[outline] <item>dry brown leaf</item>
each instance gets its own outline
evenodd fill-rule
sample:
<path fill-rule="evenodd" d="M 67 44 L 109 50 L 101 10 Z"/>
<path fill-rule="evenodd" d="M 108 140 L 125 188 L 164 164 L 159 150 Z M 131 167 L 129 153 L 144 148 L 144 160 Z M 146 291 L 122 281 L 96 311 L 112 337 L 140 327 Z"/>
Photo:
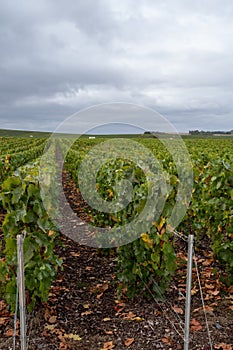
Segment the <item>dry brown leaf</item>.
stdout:
<path fill-rule="evenodd" d="M 91 271 L 93 268 L 94 267 L 88 266 L 85 268 L 87 271 Z"/>
<path fill-rule="evenodd" d="M 215 344 L 215 349 L 228 350 L 233 350 L 233 346 L 229 344 L 224 343 L 220 343 L 216 345 Z"/>
<path fill-rule="evenodd" d="M 2 300 L 0 302 L 0 315 L 3 316 L 8 316 L 9 314 L 9 313 L 6 308 L 7 308 L 7 304 Z"/>
<path fill-rule="evenodd" d="M 125 346 L 127 346 L 127 347 L 131 345 L 134 341 L 134 338 L 129 338 L 124 341 Z"/>
<path fill-rule="evenodd" d="M 183 313 L 184 315 L 184 313 L 183 309 L 176 306 L 175 306 L 173 307 L 172 307 L 175 312 L 182 315 Z"/>
<path fill-rule="evenodd" d="M 9 319 L 8 317 L 0 317 L 0 325 L 3 325 L 8 323 Z"/>
<path fill-rule="evenodd" d="M 206 282 L 205 287 L 205 288 L 213 290 L 211 289 L 215 289 L 215 285 L 213 284 L 207 284 Z"/>
<path fill-rule="evenodd" d="M 60 342 L 59 346 L 59 350 L 67 350 L 68 349 L 68 345 L 66 343 L 62 342 Z"/>
<path fill-rule="evenodd" d="M 139 322 L 144 320 L 144 319 L 140 317 L 135 315 L 134 313 L 130 311 L 129 313 L 124 313 L 121 315 L 123 318 L 124 319 L 133 321 L 137 321 Z"/>
<path fill-rule="evenodd" d="M 94 313 L 93 312 L 93 311 L 90 310 L 82 313 L 81 312 L 81 316 L 86 316 Z"/>
<path fill-rule="evenodd" d="M 136 317 L 136 315 L 132 312 L 131 311 L 128 313 L 123 313 L 122 316 L 124 319 L 132 319 Z"/>
<path fill-rule="evenodd" d="M 72 252 L 70 252 L 70 255 L 74 257 L 76 257 L 80 256 L 80 253 Z"/>
<path fill-rule="evenodd" d="M 193 319 L 192 321 L 191 319 L 190 326 L 191 324 L 190 329 L 192 331 L 197 331 L 202 330 L 202 325 L 195 319 Z"/>
<path fill-rule="evenodd" d="M 166 337 L 164 337 L 162 338 L 162 342 L 163 342 L 171 346 L 172 346 L 173 342 L 172 340 Z"/>
<path fill-rule="evenodd" d="M 156 309 L 155 309 L 153 314 L 156 316 L 159 316 L 160 315 L 160 311 Z"/>
<path fill-rule="evenodd" d="M 94 286 L 91 288 L 90 289 L 90 293 L 101 293 L 106 291 L 109 287 L 108 283 L 104 283 L 102 284 L 98 284 Z"/>
<path fill-rule="evenodd" d="M 57 316 L 51 316 L 48 321 L 51 325 L 52 324 L 56 323 L 57 319 Z"/>
<path fill-rule="evenodd" d="M 215 261 L 212 259 L 208 259 L 210 260 L 206 260 L 202 262 L 202 265 L 205 266 L 209 266 Z"/>
<path fill-rule="evenodd" d="M 191 294 L 192 296 L 198 293 L 200 291 L 195 287 L 191 290 Z"/>
<path fill-rule="evenodd" d="M 214 307 L 207 305 L 205 307 L 205 311 L 208 312 L 213 312 L 214 308 Z M 200 312 L 198 311 L 203 312 L 203 307 L 200 307 L 195 309 L 194 308 L 193 313 Z"/>
<path fill-rule="evenodd" d="M 115 346 L 113 343 L 113 341 L 108 341 L 110 342 L 105 342 L 103 346 L 104 347 L 99 350 L 110 350 L 114 348 Z"/>
<path fill-rule="evenodd" d="M 14 333 L 14 329 L 8 329 L 5 334 L 5 337 L 13 337 Z M 19 331 L 17 329 L 16 333 L 17 337 L 19 335 Z"/>
<path fill-rule="evenodd" d="M 104 293 L 103 292 L 99 294 L 95 297 L 98 299 L 100 299 L 103 295 Z"/>
<path fill-rule="evenodd" d="M 79 335 L 70 333 L 71 334 L 64 334 L 64 338 L 73 339 L 71 340 L 80 341 L 82 339 Z"/>

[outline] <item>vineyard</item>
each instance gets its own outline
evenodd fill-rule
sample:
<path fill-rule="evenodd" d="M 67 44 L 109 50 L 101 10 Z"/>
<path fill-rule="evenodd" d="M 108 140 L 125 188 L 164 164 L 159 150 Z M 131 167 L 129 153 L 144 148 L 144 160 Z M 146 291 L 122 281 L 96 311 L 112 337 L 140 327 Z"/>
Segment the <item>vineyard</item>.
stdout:
<path fill-rule="evenodd" d="M 169 146 L 178 153 L 173 156 L 166 147 L 166 143 L 156 138 L 135 137 L 131 139 L 132 151 L 126 151 L 127 141 L 116 139 L 113 144 L 122 151 L 114 153 L 107 138 L 98 137 L 94 139 L 82 137 L 76 140 L 69 138 L 28 138 L 1 137 L 0 142 L 0 294 L 0 347 L 5 350 L 11 347 L 14 312 L 16 307 L 17 281 L 17 256 L 16 235 L 25 233 L 24 250 L 25 287 L 29 317 L 29 349 L 51 348 L 56 349 L 182 349 L 187 247 L 187 236 L 193 234 L 195 238 L 195 261 L 201 271 L 193 270 L 193 311 L 191 325 L 192 335 L 191 344 L 193 349 L 211 349 L 207 334 L 209 329 L 214 349 L 232 349 L 233 296 L 233 138 L 196 138 L 188 137 L 183 140 L 190 157 L 190 163 L 182 155 L 180 144 L 176 139 L 169 138 Z M 77 225 L 73 216 L 63 215 L 64 197 L 72 209 L 72 214 L 78 216 L 84 223 L 75 236 Z M 200 281 L 206 310 L 211 321 L 206 329 L 199 288 Z M 135 158 L 135 150 L 138 146 L 139 150 Z M 186 183 L 182 188 L 182 178 Z M 146 147 L 148 155 L 143 152 Z"/>

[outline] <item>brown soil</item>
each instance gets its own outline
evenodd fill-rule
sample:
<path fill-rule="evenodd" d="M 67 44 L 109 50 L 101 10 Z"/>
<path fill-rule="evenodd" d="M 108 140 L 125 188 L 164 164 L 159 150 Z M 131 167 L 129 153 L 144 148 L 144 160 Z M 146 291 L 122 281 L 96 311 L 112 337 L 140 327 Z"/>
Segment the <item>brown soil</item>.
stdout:
<path fill-rule="evenodd" d="M 132 300 L 125 298 L 118 302 L 116 295 L 117 284 L 116 275 L 116 263 L 114 255 L 105 255 L 96 249 L 81 245 L 64 236 L 60 237 L 64 245 L 58 248 L 58 255 L 64 259 L 64 268 L 52 286 L 48 302 L 37 306 L 33 312 L 27 315 L 28 350 L 45 349 L 56 350 L 75 349 L 91 350 L 112 349 L 146 350 L 157 349 L 183 349 L 186 270 L 185 264 L 179 268 L 163 301 L 159 301 L 151 295 L 150 299 L 140 296 Z M 233 288 L 226 289 L 219 281 L 220 266 L 213 259 L 212 253 L 208 246 L 208 242 L 203 242 L 202 246 L 196 247 L 196 256 L 206 309 L 206 315 L 213 349 L 232 350 L 233 338 Z M 208 332 L 202 305 L 196 270 L 194 267 L 193 272 L 190 343 L 190 349 L 211 349 L 208 337 Z M 4 301 L 0 301 L 0 349 L 5 350 L 13 349 L 13 315 L 9 314 Z M 73 210 L 87 219 L 84 209 L 86 205 L 77 194 L 76 188 L 68 174 L 64 173 L 64 189 L 72 204 Z M 177 237 L 176 248 L 179 257 L 184 259 L 187 254 L 187 244 Z M 16 336 L 16 349 L 20 349 L 19 336 Z M 0 221 L 5 216 L 0 213 Z M 72 224 L 67 217 L 67 223 Z M 214 267 L 217 272 L 213 273 Z"/>

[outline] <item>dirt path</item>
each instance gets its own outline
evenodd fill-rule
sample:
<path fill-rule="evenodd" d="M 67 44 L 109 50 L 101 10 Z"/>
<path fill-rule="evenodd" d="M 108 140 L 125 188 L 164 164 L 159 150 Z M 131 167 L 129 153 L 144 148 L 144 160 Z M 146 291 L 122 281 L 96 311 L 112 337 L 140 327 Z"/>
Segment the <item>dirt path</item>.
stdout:
<path fill-rule="evenodd" d="M 64 259 L 64 268 L 51 288 L 49 299 L 46 304 L 38 305 L 34 311 L 28 315 L 27 323 L 28 323 L 29 350 L 46 349 L 55 350 L 75 349 L 92 350 L 111 349 L 122 350 L 183 349 L 183 341 L 186 267 L 184 266 L 178 270 L 164 301 L 158 302 L 152 298 L 148 300 L 140 296 L 133 300 L 124 299 L 118 302 L 116 295 L 117 282 L 115 257 L 102 255 L 95 249 L 86 246 L 82 246 L 62 235 L 63 246 L 58 248 L 58 255 Z M 212 270 L 215 266 L 211 252 L 204 247 L 197 250 L 197 258 L 206 306 L 206 310 L 211 339 L 214 345 L 213 349 L 231 350 L 233 342 L 233 303 L 232 288 L 226 291 L 219 281 L 219 275 L 212 274 Z M 190 349 L 211 349 L 208 342 L 208 336 L 198 285 L 197 276 L 194 270 L 192 291 L 191 340 Z M 0 300 L 0 349 L 5 350 L 12 349 L 13 315 L 9 315 L 5 303 Z M 77 191 L 69 175 L 64 173 L 64 188 L 67 196 L 72 203 L 73 210 L 86 217 L 84 211 L 85 204 L 77 195 Z M 177 241 L 177 249 L 181 258 L 185 258 L 186 250 L 184 242 Z M 0 215 L 1 221 L 4 215 Z"/>

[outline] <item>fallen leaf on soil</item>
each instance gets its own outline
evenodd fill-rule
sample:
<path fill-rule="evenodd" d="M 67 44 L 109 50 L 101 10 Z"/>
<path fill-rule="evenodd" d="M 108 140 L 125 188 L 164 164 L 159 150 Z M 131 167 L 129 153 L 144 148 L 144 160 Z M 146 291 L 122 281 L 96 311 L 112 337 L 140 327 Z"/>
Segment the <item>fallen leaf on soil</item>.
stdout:
<path fill-rule="evenodd" d="M 160 315 L 160 311 L 156 309 L 155 309 L 153 314 L 156 316 L 159 316 Z"/>
<path fill-rule="evenodd" d="M 103 346 L 104 347 L 99 350 L 110 350 L 114 348 L 115 346 L 113 343 L 113 341 L 108 341 L 110 342 L 105 342 Z"/>
<path fill-rule="evenodd" d="M 104 293 L 103 292 L 99 294 L 98 294 L 96 298 L 99 299 L 103 296 Z"/>
<path fill-rule="evenodd" d="M 5 337 L 13 337 L 14 333 L 14 329 L 8 329 L 5 334 Z M 19 334 L 18 329 L 16 332 L 17 337 Z"/>
<path fill-rule="evenodd" d="M 9 313 L 6 308 L 7 308 L 7 304 L 2 300 L 0 302 L 0 315 L 3 316 L 8 316 L 9 314 Z"/>
<path fill-rule="evenodd" d="M 2 325 L 8 323 L 9 319 L 10 318 L 4 317 L 0 317 L 0 325 Z"/>
<path fill-rule="evenodd" d="M 56 323 L 57 319 L 57 316 L 51 316 L 48 321 L 48 322 L 52 324 L 55 323 Z"/>
<path fill-rule="evenodd" d="M 210 293 L 214 296 L 216 296 L 221 292 L 219 290 L 215 290 L 212 292 Z"/>
<path fill-rule="evenodd" d="M 233 349 L 232 345 L 224 343 L 222 343 L 215 345 L 216 350 L 217 349 L 226 350 L 233 350 Z"/>
<path fill-rule="evenodd" d="M 70 255 L 74 257 L 76 257 L 80 256 L 80 253 L 72 252 L 70 252 Z"/>
<path fill-rule="evenodd" d="M 175 312 L 182 315 L 183 313 L 184 315 L 184 313 L 183 309 L 176 306 L 175 306 L 173 307 L 172 307 Z"/>
<path fill-rule="evenodd" d="M 52 324 L 50 325 L 45 325 L 45 329 L 52 330 L 54 330 L 55 326 L 56 325 Z"/>
<path fill-rule="evenodd" d="M 210 260 L 206 260 L 202 262 L 202 265 L 205 266 L 209 266 L 215 261 L 212 259 L 208 259 Z"/>
<path fill-rule="evenodd" d="M 199 292 L 199 290 L 195 287 L 191 290 L 191 294 L 192 296 L 198 293 L 196 292 Z"/>
<path fill-rule="evenodd" d="M 123 313 L 122 315 L 123 319 L 135 321 L 143 321 L 144 319 L 135 315 L 134 313 L 130 311 L 129 313 Z"/>
<path fill-rule="evenodd" d="M 127 347 L 131 345 L 134 341 L 134 338 L 129 338 L 124 341 L 125 346 L 127 346 Z"/>
<path fill-rule="evenodd" d="M 206 282 L 205 287 L 205 288 L 210 289 L 215 289 L 215 285 L 213 284 L 207 284 Z"/>
<path fill-rule="evenodd" d="M 108 283 L 103 283 L 105 284 L 98 284 L 90 288 L 90 293 L 102 293 L 106 291 L 109 287 Z"/>
<path fill-rule="evenodd" d="M 213 312 L 214 308 L 214 307 L 207 305 L 205 307 L 205 311 L 208 312 Z M 195 309 L 194 308 L 193 313 L 195 313 L 201 311 L 203 311 L 203 307 L 200 307 Z"/>
<path fill-rule="evenodd" d="M 172 340 L 166 337 L 163 337 L 162 339 L 162 343 L 163 342 L 171 346 L 173 344 Z"/>
<path fill-rule="evenodd" d="M 109 317 L 107 317 L 103 319 L 103 322 L 107 322 L 111 320 Z"/>
<path fill-rule="evenodd" d="M 82 339 L 79 335 L 75 334 L 74 334 L 70 333 L 72 334 L 64 334 L 64 338 L 73 339 L 71 340 L 80 341 Z"/>
<path fill-rule="evenodd" d="M 59 346 L 59 350 L 67 350 L 68 349 L 68 345 L 66 343 L 62 342 L 61 342 Z"/>
<path fill-rule="evenodd" d="M 85 270 L 90 271 L 94 268 L 90 266 L 87 266 L 85 269 Z"/>
<path fill-rule="evenodd" d="M 197 320 L 193 319 L 190 324 L 191 325 L 190 329 L 193 331 L 197 331 L 202 330 L 202 326 Z"/>
<path fill-rule="evenodd" d="M 105 334 L 110 335 L 115 333 L 112 331 L 105 331 Z"/>
<path fill-rule="evenodd" d="M 117 314 L 121 312 L 125 308 L 126 304 L 122 302 L 120 302 L 116 300 L 115 302 L 116 304 L 114 307 L 114 308 L 117 312 Z"/>
<path fill-rule="evenodd" d="M 82 313 L 81 312 L 81 316 L 85 316 L 89 315 L 93 313 L 93 311 L 87 311 Z"/>

